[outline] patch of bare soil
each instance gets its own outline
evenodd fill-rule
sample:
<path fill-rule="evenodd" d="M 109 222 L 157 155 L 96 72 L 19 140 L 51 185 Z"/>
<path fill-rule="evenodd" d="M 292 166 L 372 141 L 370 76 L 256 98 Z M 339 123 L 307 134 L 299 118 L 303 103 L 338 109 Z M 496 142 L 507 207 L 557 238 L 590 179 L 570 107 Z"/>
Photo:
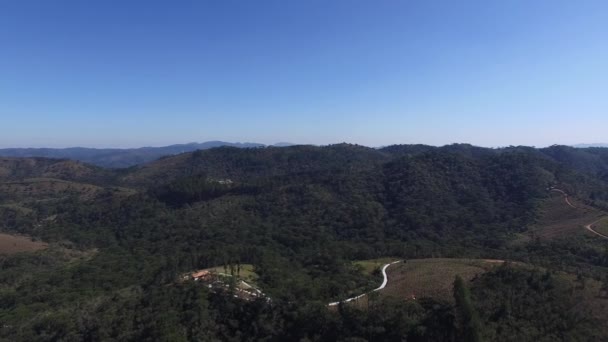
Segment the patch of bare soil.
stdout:
<path fill-rule="evenodd" d="M 48 244 L 43 242 L 34 241 L 29 237 L 25 236 L 0 233 L 0 254 L 12 254 L 20 252 L 28 252 L 35 251 L 48 248 Z"/>

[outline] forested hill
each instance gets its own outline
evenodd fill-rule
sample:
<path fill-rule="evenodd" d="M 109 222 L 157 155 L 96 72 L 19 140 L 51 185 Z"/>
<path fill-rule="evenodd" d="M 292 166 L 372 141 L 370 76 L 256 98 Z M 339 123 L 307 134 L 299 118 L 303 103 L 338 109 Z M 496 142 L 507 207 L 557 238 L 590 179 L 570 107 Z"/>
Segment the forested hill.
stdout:
<path fill-rule="evenodd" d="M 81 181 L 97 183 L 107 183 L 112 181 L 116 174 L 116 172 L 80 162 L 66 159 L 30 158 L 18 158 L 0 157 L 0 182 L 13 181 L 17 181 L 30 178 L 50 178 L 59 179 L 67 181 Z"/>
<path fill-rule="evenodd" d="M 356 171 L 372 168 L 391 159 L 390 155 L 374 149 L 357 145 L 343 144 L 322 147 L 305 145 L 278 148 L 274 147 L 250 149 L 242 149 L 231 147 L 223 147 L 166 157 L 154 162 L 132 168 L 123 176 L 123 181 L 128 184 L 145 185 L 203 173 L 210 177 L 243 181 L 255 178 L 265 178 L 275 176 L 321 170 L 342 169 Z"/>
<path fill-rule="evenodd" d="M 490 340 L 501 334 L 515 333 L 526 338 L 542 336 L 548 321 L 521 308 L 530 306 L 547 315 L 556 331 L 546 334 L 572 340 L 606 340 L 608 333 L 598 318 L 604 311 L 585 312 L 572 296 L 580 293 L 554 278 L 562 271 L 582 281 L 597 282 L 607 276 L 608 250 L 604 240 L 583 234 L 558 236 L 548 241 L 534 237 L 534 227 L 550 208 L 544 207 L 556 186 L 580 203 L 599 212 L 608 202 L 606 150 L 592 149 L 510 147 L 502 149 L 487 149 L 466 145 L 433 146 L 405 145 L 374 149 L 347 143 L 322 147 L 306 146 L 244 149 L 225 147 L 180 154 L 124 170 L 110 170 L 64 160 L 0 158 L 0 230 L 32 236 L 50 244 L 48 250 L 0 257 L 0 337 L 10 340 L 257 340 L 284 341 L 315 340 L 387 340 L 446 341 L 462 340 L 461 307 L 430 298 L 418 301 L 398 301 L 362 311 L 341 307 L 330 311 L 325 304 L 375 288 L 379 279 L 362 273 L 353 261 L 391 256 L 400 259 L 425 258 L 479 258 L 509 260 L 532 266 L 523 270 L 506 268 L 472 281 L 472 298 L 493 298 L 490 302 L 467 303 L 484 309 L 479 314 L 493 330 L 480 331 Z M 270 300 L 244 301 L 193 282 L 182 282 L 184 273 L 198 269 L 252 265 L 256 283 Z M 557 314 L 575 308 L 585 321 L 580 324 L 579 315 Z M 531 299 L 517 293 L 524 288 L 536 295 Z M 513 296 L 512 302 L 502 302 L 504 292 Z"/>
<path fill-rule="evenodd" d="M 120 179 L 122 183 L 137 187 L 144 187 L 198 174 L 203 174 L 214 179 L 229 179 L 235 181 L 250 181 L 254 179 L 321 170 L 348 170 L 352 172 L 377 168 L 387 163 L 419 156 L 440 155 L 449 155 L 461 160 L 475 161 L 478 166 L 482 167 L 503 155 L 508 156 L 518 155 L 527 160 L 523 162 L 534 164 L 537 168 L 545 169 L 555 182 L 563 182 L 566 189 L 585 198 L 591 198 L 600 206 L 606 199 L 602 189 L 608 180 L 608 149 L 600 148 L 590 148 L 586 149 L 563 146 L 555 146 L 539 149 L 522 146 L 518 146 L 495 149 L 478 147 L 466 144 L 456 144 L 437 147 L 422 145 L 395 145 L 377 149 L 348 144 L 339 144 L 320 147 L 307 145 L 276 148 L 239 149 L 228 147 L 223 147 L 166 157 L 156 161 L 129 169 L 121 174 Z"/>

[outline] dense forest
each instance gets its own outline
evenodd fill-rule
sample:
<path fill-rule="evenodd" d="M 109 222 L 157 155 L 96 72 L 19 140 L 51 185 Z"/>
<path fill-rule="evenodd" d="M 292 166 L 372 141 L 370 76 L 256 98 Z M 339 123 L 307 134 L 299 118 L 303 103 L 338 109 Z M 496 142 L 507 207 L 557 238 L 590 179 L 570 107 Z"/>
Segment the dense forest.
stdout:
<path fill-rule="evenodd" d="M 105 169 L 74 161 L 39 158 L 0 158 L 0 232 L 23 235 L 49 243 L 47 250 L 0 255 L 0 338 L 9 341 L 355 341 L 608 341 L 605 301 L 608 291 L 608 240 L 582 233 L 542 239 L 532 234 L 553 187 L 561 189 L 581 203 L 600 211 L 608 209 L 608 149 L 557 146 L 541 149 L 517 146 L 492 150 L 463 144 L 440 147 L 403 144 L 377 149 L 343 144 L 320 147 L 306 146 L 251 148 L 221 147 L 161 158 L 154 162 L 123 169 Z M 378 271 L 368 275 L 354 262 L 385 257 L 406 260 L 428 258 L 500 259 L 509 261 L 468 281 L 455 277 L 452 302 L 431 297 L 406 300 L 384 296 L 370 297 L 366 307 L 344 304 L 329 309 L 327 303 L 371 290 L 383 279 Z M 247 301 L 236 295 L 234 285 L 218 292 L 193 280 L 182 280 L 182 275 L 193 270 L 251 264 L 265 297 Z"/>

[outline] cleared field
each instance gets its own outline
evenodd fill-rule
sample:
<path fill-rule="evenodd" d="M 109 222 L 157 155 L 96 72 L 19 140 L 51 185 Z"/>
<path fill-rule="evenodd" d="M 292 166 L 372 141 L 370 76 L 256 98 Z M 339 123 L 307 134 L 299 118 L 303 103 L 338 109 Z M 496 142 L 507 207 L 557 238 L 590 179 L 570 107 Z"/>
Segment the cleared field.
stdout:
<path fill-rule="evenodd" d="M 412 300 L 426 297 L 444 301 L 453 302 L 452 288 L 456 275 L 460 275 L 463 279 L 470 281 L 476 276 L 502 264 L 503 260 L 433 258 L 435 259 L 413 259 L 391 265 L 386 269 L 388 281 L 385 288 L 376 292 L 372 292 L 349 303 L 362 308 L 368 307 L 376 296 L 389 297 L 402 300 Z M 357 262 L 359 264 L 367 266 L 367 270 L 373 269 L 379 264 L 384 265 L 396 259 L 384 258 Z"/>
<path fill-rule="evenodd" d="M 385 289 L 381 290 L 380 294 L 384 296 L 389 296 L 405 300 L 417 298 L 430 297 L 438 300 L 453 301 L 452 290 L 454 280 L 456 275 L 460 275 L 465 280 L 469 281 L 477 275 L 487 271 L 503 263 L 499 260 L 467 259 L 438 259 L 420 259 L 408 260 L 404 263 L 399 263 L 392 266 L 387 269 L 388 279 L 388 283 Z"/>
<path fill-rule="evenodd" d="M 576 209 L 567 204 L 562 194 L 558 193 L 552 193 L 550 198 L 543 201 L 540 210 L 540 216 L 538 221 L 531 230 L 531 234 L 542 239 L 550 239 L 559 237 L 570 236 L 573 234 L 585 234 L 584 226 L 596 221 L 604 215 L 601 211 L 583 204 L 571 198 L 568 200 L 576 206 Z"/>
<path fill-rule="evenodd" d="M 12 254 L 20 252 L 26 252 L 35 251 L 47 248 L 48 244 L 41 242 L 32 241 L 29 237 L 0 233 L 0 254 Z"/>

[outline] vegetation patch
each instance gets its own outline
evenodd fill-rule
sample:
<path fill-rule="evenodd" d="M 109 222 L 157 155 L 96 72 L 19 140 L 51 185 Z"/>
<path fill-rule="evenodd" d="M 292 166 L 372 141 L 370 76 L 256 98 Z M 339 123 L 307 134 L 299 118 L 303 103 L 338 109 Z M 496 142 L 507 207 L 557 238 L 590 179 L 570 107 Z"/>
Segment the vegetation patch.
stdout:
<path fill-rule="evenodd" d="M 231 275 L 236 276 L 241 279 L 249 283 L 254 283 L 258 280 L 258 276 L 252 264 L 239 264 L 241 265 L 219 266 L 205 269 L 204 271 L 208 271 L 213 273 Z"/>
<path fill-rule="evenodd" d="M 471 285 L 472 299 L 481 317 L 481 327 L 480 332 L 484 341 L 593 341 L 605 340 L 605 320 L 608 314 L 608 301 L 605 296 L 606 286 L 599 282 L 581 275 L 573 275 L 530 267 L 498 267 L 493 270 L 483 274 L 473 281 Z"/>
<path fill-rule="evenodd" d="M 394 261 L 399 260 L 396 258 L 384 257 L 386 258 L 371 259 L 367 260 L 355 261 L 354 264 L 360 266 L 365 274 L 371 275 L 381 270 L 383 266 Z"/>
<path fill-rule="evenodd" d="M 0 204 L 0 208 L 5 208 L 11 210 L 17 211 L 20 213 L 25 215 L 33 213 L 33 210 L 29 208 L 12 203 L 9 203 L 5 204 Z"/>
<path fill-rule="evenodd" d="M 0 184 L 0 191 L 6 195 L 18 199 L 41 198 L 53 198 L 61 196 L 76 195 L 89 198 L 99 193 L 103 188 L 94 185 L 47 178 L 34 178 L 21 181 L 8 182 Z"/>

